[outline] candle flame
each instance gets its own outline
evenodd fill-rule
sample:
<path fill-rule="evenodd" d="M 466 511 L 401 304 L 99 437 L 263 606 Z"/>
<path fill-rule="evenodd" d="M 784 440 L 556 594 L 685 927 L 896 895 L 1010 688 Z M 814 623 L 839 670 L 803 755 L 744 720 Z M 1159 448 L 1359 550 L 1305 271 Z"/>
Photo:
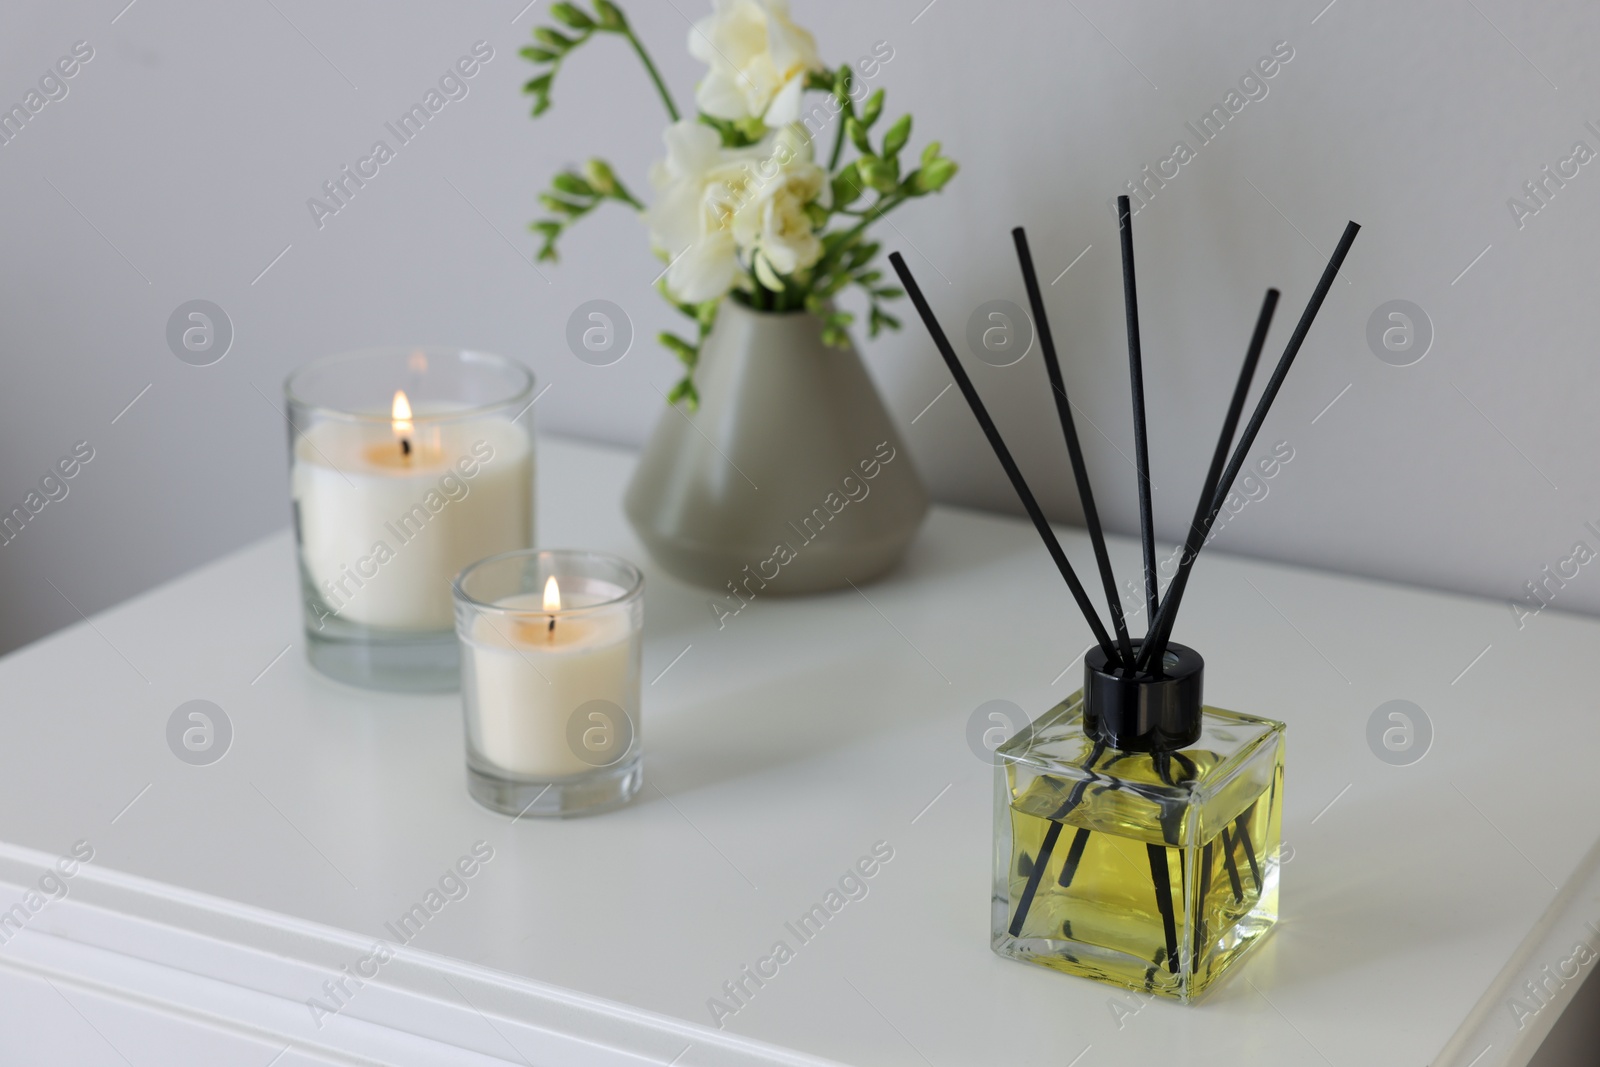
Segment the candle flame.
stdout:
<path fill-rule="evenodd" d="M 403 390 L 397 390 L 394 395 L 392 406 L 392 416 L 394 433 L 399 439 L 409 436 L 413 433 L 412 410 L 408 398 Z"/>
<path fill-rule="evenodd" d="M 543 593 L 543 607 L 546 612 L 555 612 L 561 610 L 561 598 L 556 577 L 552 576 L 547 579 Z"/>
<path fill-rule="evenodd" d="M 412 419 L 412 410 L 407 397 L 403 390 L 397 390 L 394 395 L 391 410 L 393 431 L 400 445 L 402 456 L 409 458 L 412 451 L 412 444 L 411 440 L 414 430 Z"/>

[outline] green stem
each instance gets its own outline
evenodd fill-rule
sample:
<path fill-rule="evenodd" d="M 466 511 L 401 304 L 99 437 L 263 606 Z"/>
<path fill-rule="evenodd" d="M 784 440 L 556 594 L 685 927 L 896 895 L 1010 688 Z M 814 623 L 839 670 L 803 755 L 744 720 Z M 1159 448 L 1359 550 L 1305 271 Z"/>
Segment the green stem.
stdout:
<path fill-rule="evenodd" d="M 680 120 L 679 112 L 656 67 L 641 42 L 634 34 L 630 26 L 625 26 L 621 32 L 626 36 L 641 61 L 654 84 L 672 121 L 676 122 Z"/>
<path fill-rule="evenodd" d="M 852 110 L 848 98 L 840 100 L 841 110 L 837 118 L 839 124 L 827 169 L 830 174 L 835 172 L 841 155 L 844 142 L 847 119 Z M 834 98 L 838 99 L 837 93 Z"/>
<path fill-rule="evenodd" d="M 845 237 L 835 247 L 833 255 L 837 255 L 848 249 L 857 237 L 874 221 L 911 197 L 893 192 L 877 202 L 862 215 L 861 221 L 845 232 Z M 829 256 L 820 261 L 815 270 L 819 278 L 833 267 L 833 258 Z M 835 213 L 855 215 L 857 213 L 840 211 Z"/>

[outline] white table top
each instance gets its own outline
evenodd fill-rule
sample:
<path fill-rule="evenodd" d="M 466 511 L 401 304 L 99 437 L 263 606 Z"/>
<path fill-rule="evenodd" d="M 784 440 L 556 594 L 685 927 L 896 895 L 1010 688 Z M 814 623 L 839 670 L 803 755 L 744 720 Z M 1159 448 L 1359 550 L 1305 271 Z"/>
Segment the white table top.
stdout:
<path fill-rule="evenodd" d="M 468 1001 L 486 1024 L 482 1061 L 634 1062 L 899 1064 L 1136 1063 L 1522 1064 L 1576 987 L 1571 981 L 1519 1031 L 1507 1001 L 1524 981 L 1566 961 L 1583 923 L 1600 919 L 1600 809 L 1591 783 L 1600 730 L 1590 677 L 1600 622 L 1546 611 L 1519 632 L 1507 606 L 1209 554 L 1196 569 L 1177 637 L 1208 657 L 1207 702 L 1288 722 L 1283 922 L 1267 944 L 1200 1006 L 1138 1002 L 1108 987 L 1001 959 L 989 951 L 992 772 L 964 742 L 969 712 L 998 697 L 1038 714 L 1074 689 L 1088 632 L 1030 527 L 1005 516 L 936 508 L 902 569 L 859 592 L 756 602 L 718 630 L 704 592 L 677 583 L 650 564 L 620 514 L 631 454 L 544 439 L 539 474 L 541 540 L 620 552 L 646 568 L 645 792 L 628 810 L 571 822 L 513 821 L 478 807 L 466 795 L 458 697 L 371 694 L 324 680 L 305 664 L 290 535 L 281 533 L 0 660 L 0 882 L 30 882 L 29 865 L 87 838 L 96 856 L 73 881 L 73 898 L 37 917 L 38 932 L 147 959 L 162 954 L 104 918 L 130 909 L 155 928 L 195 931 L 220 946 L 278 924 L 285 933 L 261 959 L 320 953 L 321 976 L 358 955 L 481 838 L 496 855 L 412 943 L 415 966 L 456 977 L 454 990 L 416 978 L 419 996 Z M 786 928 L 880 840 L 894 849 L 864 899 L 849 903 L 717 1032 L 706 1002 L 789 933 Z M 179 763 L 164 740 L 172 709 L 196 697 L 220 704 L 235 726 L 231 751 L 208 768 Z M 1387 766 L 1368 751 L 1367 717 L 1392 698 L 1415 700 L 1434 723 L 1433 750 L 1413 766 Z M 295 1008 L 269 1038 L 308 1058 L 330 1031 L 308 1028 L 303 1004 L 321 977 L 237 978 Z M 591 1057 L 551 1052 L 569 1017 Z M 383 1014 L 383 994 L 362 992 L 345 1022 Z M 1068 555 L 1091 567 L 1086 537 L 1064 530 Z M 1136 574 L 1135 546 L 1113 542 L 1119 573 Z M 520 1019 L 530 1037 L 492 1047 Z M 0 966 L 35 966 L 8 946 Z M 396 965 L 379 982 L 412 980 Z"/>

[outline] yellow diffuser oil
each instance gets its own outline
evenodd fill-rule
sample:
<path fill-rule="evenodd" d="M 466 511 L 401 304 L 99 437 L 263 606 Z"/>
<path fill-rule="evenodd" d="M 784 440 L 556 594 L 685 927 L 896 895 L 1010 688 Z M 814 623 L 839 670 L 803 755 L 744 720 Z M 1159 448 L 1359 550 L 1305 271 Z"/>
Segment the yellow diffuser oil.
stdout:
<path fill-rule="evenodd" d="M 1284 727 L 1274 721 L 1198 706 L 1198 736 L 1182 748 L 1132 752 L 1105 741 L 1104 715 L 1097 730 L 1085 725 L 1086 693 L 1103 694 L 1090 667 L 1090 683 L 997 750 L 992 944 L 999 954 L 1081 976 L 1181 1000 L 1196 998 L 1270 930 L 1277 919 Z M 1193 665 L 1190 690 L 1198 697 L 1199 656 L 1182 646 L 1169 644 L 1166 657 L 1174 673 Z"/>

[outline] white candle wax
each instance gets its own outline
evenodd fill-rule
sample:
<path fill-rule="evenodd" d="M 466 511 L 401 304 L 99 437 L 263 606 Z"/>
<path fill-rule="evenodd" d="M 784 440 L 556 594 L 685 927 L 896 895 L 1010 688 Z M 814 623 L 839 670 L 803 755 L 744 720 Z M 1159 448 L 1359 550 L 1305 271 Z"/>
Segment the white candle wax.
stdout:
<path fill-rule="evenodd" d="M 474 745 L 484 758 L 507 772 L 538 779 L 563 778 L 595 771 L 602 757 L 582 757 L 575 749 L 569 730 L 574 711 L 590 701 L 603 700 L 623 710 L 629 723 L 584 723 L 624 740 L 629 733 L 637 746 L 639 731 L 639 646 L 628 610 L 606 610 L 565 616 L 557 613 L 553 630 L 546 615 L 503 616 L 488 611 L 473 620 L 470 640 L 465 643 L 462 667 L 464 697 L 476 713 L 467 717 Z M 522 594 L 495 601 L 495 607 L 536 612 L 542 607 L 539 594 Z M 620 589 L 608 595 L 561 593 L 564 605 L 577 609 L 621 595 Z M 614 752 L 619 760 L 626 750 Z"/>
<path fill-rule="evenodd" d="M 451 630 L 454 616 L 450 582 L 464 566 L 490 555 L 532 545 L 533 455 L 526 433 L 503 417 L 431 422 L 420 412 L 404 451 L 390 423 L 323 421 L 296 440 L 291 480 L 304 566 L 320 597 L 336 617 L 378 628 L 406 631 Z"/>

